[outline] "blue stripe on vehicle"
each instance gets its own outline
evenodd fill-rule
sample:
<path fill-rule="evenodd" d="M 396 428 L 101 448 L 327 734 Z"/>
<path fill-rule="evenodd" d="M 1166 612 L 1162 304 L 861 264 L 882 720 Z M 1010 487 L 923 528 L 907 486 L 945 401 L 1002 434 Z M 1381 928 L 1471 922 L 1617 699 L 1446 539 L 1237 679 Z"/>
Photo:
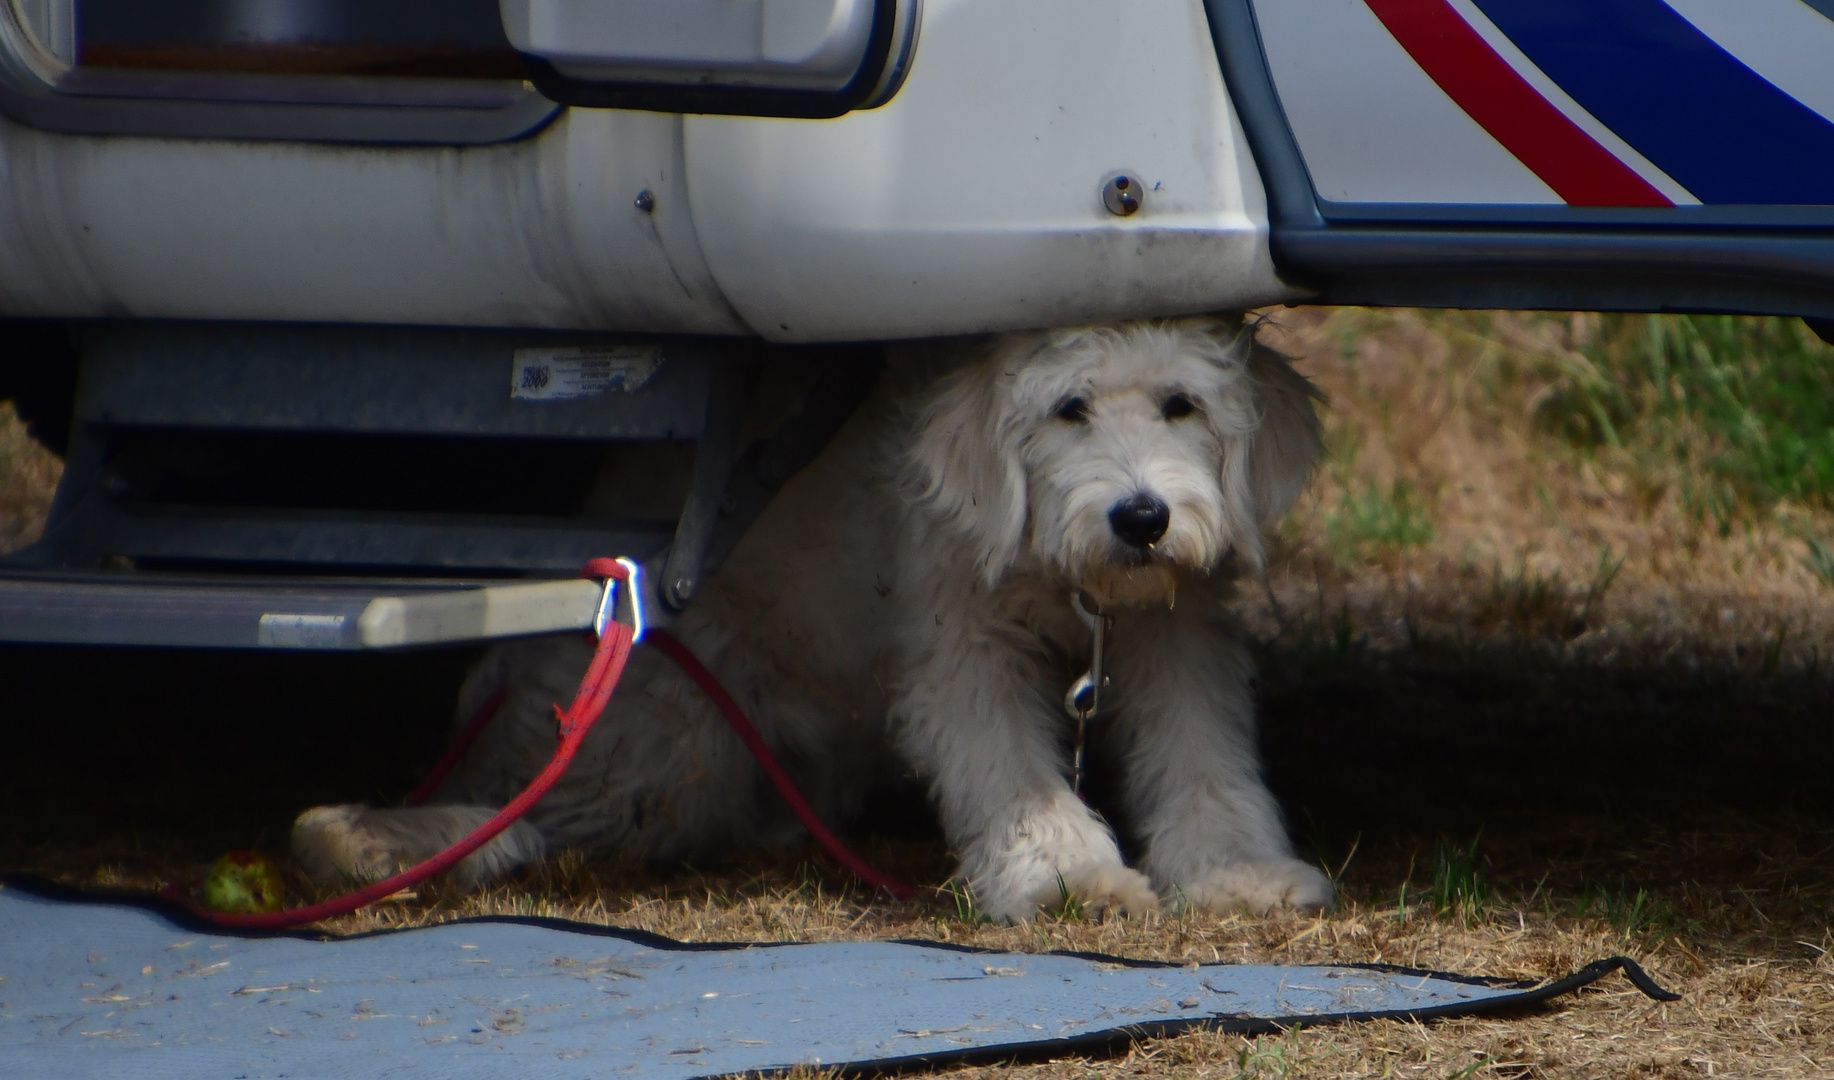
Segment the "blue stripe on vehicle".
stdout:
<path fill-rule="evenodd" d="M 1834 0 L 1801 0 L 1805 4 L 1831 20 L 1834 20 Z"/>
<path fill-rule="evenodd" d="M 1476 5 L 1538 66 L 1585 109 L 1706 204 L 1834 204 L 1834 125 L 1749 69 L 1660 0 L 1475 0 Z"/>

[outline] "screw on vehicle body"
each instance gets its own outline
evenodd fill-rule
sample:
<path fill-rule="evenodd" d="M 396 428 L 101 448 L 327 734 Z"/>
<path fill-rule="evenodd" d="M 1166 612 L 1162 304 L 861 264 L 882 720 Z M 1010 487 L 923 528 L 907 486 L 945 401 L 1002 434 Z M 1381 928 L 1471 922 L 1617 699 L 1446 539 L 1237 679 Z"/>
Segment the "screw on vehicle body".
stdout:
<path fill-rule="evenodd" d="M 1119 216 L 1131 216 L 1142 208 L 1145 189 L 1139 180 L 1126 174 L 1118 174 L 1106 180 L 1101 190 L 1103 204 L 1110 213 Z"/>
<path fill-rule="evenodd" d="M 656 202 L 654 195 L 649 189 L 642 189 L 635 198 L 633 204 L 639 211 L 647 214 L 653 212 Z"/>

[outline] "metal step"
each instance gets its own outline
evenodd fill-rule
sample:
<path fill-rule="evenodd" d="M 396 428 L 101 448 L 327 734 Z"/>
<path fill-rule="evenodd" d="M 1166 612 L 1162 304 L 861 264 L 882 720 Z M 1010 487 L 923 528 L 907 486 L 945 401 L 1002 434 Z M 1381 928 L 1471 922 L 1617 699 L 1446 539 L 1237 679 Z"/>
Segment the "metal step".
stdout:
<path fill-rule="evenodd" d="M 223 648 L 358 650 L 452 643 L 587 629 L 605 593 L 595 583 L 564 579 L 596 555 L 626 556 L 647 567 L 637 593 L 653 618 L 684 607 L 783 483 L 817 454 L 876 383 L 882 359 L 875 346 L 778 348 L 747 340 L 501 330 L 263 324 L 90 322 L 74 329 L 82 366 L 66 465 L 40 541 L 0 560 L 0 642 Z"/>
<path fill-rule="evenodd" d="M 80 572 L 0 570 L 0 641 L 59 644 L 356 651 L 458 643 L 590 629 L 598 617 L 605 590 L 598 582 L 578 578 L 517 582 L 405 579 L 241 578 L 129 572 Z"/>
<path fill-rule="evenodd" d="M 675 521 L 598 521 L 576 518 L 396 513 L 364 513 L 180 506 L 124 508 L 113 512 L 95 530 L 96 543 L 111 554 L 139 560 L 157 559 L 388 568 L 423 568 L 451 574 L 506 568 L 544 573 L 576 572 L 585 560 L 608 551 L 645 559 L 667 548 L 676 529 Z"/>

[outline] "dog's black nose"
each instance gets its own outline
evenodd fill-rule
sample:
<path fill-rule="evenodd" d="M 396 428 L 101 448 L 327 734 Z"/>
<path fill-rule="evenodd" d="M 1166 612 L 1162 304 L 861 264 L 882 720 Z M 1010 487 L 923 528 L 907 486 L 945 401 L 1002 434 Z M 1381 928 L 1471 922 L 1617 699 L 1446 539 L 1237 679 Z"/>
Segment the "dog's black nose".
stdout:
<path fill-rule="evenodd" d="M 1146 494 L 1135 494 L 1116 503 L 1108 514 L 1113 532 L 1124 542 L 1135 547 L 1144 548 L 1151 546 L 1163 537 L 1169 524 L 1170 510 L 1166 503 L 1154 496 Z"/>

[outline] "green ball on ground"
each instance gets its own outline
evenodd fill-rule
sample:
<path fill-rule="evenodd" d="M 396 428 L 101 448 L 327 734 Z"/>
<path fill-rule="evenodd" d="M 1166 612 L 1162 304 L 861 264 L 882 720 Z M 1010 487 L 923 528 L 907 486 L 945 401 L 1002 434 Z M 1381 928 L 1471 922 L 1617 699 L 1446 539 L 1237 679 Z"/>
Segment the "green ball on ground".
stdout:
<path fill-rule="evenodd" d="M 258 852 L 247 850 L 235 850 L 222 855 L 211 866 L 202 885 L 201 901 L 204 906 L 215 911 L 235 913 L 253 913 L 277 911 L 283 907 L 282 880 L 278 869 L 272 861 Z"/>

